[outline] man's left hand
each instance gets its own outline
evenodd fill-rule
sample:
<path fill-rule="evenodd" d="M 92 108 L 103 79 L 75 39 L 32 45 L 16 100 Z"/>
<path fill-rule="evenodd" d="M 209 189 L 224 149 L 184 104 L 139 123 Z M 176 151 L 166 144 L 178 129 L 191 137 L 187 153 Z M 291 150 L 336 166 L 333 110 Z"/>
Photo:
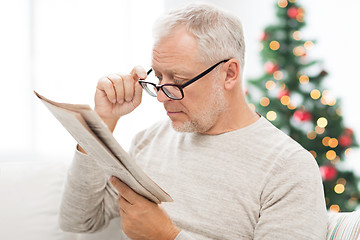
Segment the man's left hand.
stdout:
<path fill-rule="evenodd" d="M 162 207 L 148 200 L 135 192 L 124 183 L 114 176 L 110 178 L 110 183 L 119 191 L 118 199 L 118 203 L 120 207 L 121 225 L 124 232 L 128 237 L 134 240 L 139 239 L 157 239 L 172 240 L 176 238 L 180 231 L 172 222 L 170 218 Z"/>

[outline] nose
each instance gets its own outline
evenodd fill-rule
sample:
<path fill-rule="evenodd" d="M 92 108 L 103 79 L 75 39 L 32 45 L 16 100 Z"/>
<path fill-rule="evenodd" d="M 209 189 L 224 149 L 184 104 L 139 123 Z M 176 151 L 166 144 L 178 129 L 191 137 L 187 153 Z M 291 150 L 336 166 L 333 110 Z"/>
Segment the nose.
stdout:
<path fill-rule="evenodd" d="M 164 92 L 163 93 L 162 89 L 158 89 L 160 90 L 157 92 L 157 100 L 162 103 L 167 101 L 171 100 L 170 98 L 166 96 Z"/>

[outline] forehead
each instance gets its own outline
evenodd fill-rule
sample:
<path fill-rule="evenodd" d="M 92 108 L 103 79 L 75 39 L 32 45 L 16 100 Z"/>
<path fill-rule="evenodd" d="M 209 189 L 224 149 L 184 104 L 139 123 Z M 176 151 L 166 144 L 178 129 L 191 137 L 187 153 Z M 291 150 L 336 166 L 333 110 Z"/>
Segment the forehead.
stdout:
<path fill-rule="evenodd" d="M 198 54 L 197 43 L 195 39 L 191 34 L 186 31 L 185 27 L 182 27 L 174 31 L 174 33 L 169 36 L 162 39 L 154 46 L 152 54 L 152 65 L 154 70 L 163 72 L 164 71 L 175 71 L 180 69 L 186 71 L 193 68 L 194 66 L 199 64 L 198 58 Z"/>

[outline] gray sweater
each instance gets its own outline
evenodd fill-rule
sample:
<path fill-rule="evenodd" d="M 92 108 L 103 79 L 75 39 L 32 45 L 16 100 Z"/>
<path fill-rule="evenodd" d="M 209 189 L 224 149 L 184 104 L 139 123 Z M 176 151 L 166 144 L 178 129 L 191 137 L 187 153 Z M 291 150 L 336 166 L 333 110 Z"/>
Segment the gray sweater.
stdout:
<path fill-rule="evenodd" d="M 130 154 L 150 177 L 172 196 L 175 202 L 162 204 L 176 226 L 183 230 L 176 239 L 256 239 L 267 240 L 292 239 L 317 240 L 326 238 L 327 218 L 322 182 L 317 164 L 311 154 L 261 116 L 258 121 L 251 125 L 235 131 L 216 135 L 206 135 L 195 133 L 180 133 L 173 130 L 169 121 L 161 122 L 138 134 L 131 145 Z M 119 216 L 116 191 L 108 181 L 108 177 L 90 156 L 76 152 L 68 177 L 61 208 L 60 224 L 65 231 L 84 232 L 93 232 L 106 227 L 111 219 Z M 118 239 L 128 239 L 124 233 Z"/>

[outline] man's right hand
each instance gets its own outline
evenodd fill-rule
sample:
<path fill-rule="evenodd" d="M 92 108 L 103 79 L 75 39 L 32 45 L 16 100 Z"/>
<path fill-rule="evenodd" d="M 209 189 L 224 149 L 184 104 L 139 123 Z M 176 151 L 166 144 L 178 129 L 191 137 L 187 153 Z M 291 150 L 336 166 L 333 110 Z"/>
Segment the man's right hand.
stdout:
<path fill-rule="evenodd" d="M 95 98 L 95 110 L 107 125 L 111 131 L 114 131 L 116 124 L 120 117 L 125 115 L 131 112 L 140 105 L 142 96 L 142 88 L 138 82 L 139 79 L 144 79 L 147 77 L 146 72 L 142 67 L 137 66 L 132 69 L 131 74 L 111 74 L 103 78 L 99 79 L 96 89 Z"/>

